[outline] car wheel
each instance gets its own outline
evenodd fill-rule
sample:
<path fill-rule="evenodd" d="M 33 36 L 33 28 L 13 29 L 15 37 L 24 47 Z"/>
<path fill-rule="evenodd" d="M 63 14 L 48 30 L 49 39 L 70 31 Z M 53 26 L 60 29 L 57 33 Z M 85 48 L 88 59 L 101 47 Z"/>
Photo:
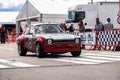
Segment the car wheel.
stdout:
<path fill-rule="evenodd" d="M 81 55 L 81 47 L 79 52 L 71 52 L 71 53 L 73 57 L 77 57 Z"/>
<path fill-rule="evenodd" d="M 82 53 L 78 52 L 71 52 L 71 53 L 73 57 L 77 57 Z"/>
<path fill-rule="evenodd" d="M 45 56 L 45 54 L 42 47 L 40 43 L 37 43 L 36 46 L 36 56 L 39 58 L 41 58 Z"/>
<path fill-rule="evenodd" d="M 26 54 L 27 52 L 21 44 L 18 44 L 18 54 L 21 56 L 26 56 Z"/>

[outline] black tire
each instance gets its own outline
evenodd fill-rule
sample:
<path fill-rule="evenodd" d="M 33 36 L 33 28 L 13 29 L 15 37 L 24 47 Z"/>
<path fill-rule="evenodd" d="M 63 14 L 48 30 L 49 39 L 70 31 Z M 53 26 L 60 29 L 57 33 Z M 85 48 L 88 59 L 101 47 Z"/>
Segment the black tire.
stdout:
<path fill-rule="evenodd" d="M 36 56 L 39 58 L 45 57 L 46 54 L 44 52 L 42 47 L 40 43 L 37 43 L 36 46 Z"/>
<path fill-rule="evenodd" d="M 72 56 L 75 57 L 79 57 L 81 54 L 81 48 L 80 46 L 80 51 L 78 52 L 71 52 Z"/>
<path fill-rule="evenodd" d="M 25 50 L 23 46 L 20 44 L 18 44 L 18 54 L 21 56 L 26 56 L 27 52 L 27 50 Z"/>
<path fill-rule="evenodd" d="M 77 57 L 80 56 L 81 53 L 79 52 L 71 52 L 71 53 L 73 57 Z"/>

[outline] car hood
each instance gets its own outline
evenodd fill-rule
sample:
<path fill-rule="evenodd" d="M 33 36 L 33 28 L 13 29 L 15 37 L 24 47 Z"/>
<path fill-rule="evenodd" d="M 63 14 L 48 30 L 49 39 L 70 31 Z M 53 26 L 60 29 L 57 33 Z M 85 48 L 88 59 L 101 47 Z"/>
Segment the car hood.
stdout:
<path fill-rule="evenodd" d="M 73 39 L 77 38 L 77 36 L 70 34 L 61 33 L 59 34 L 44 34 L 36 35 L 42 37 L 43 37 L 47 39 L 60 40 L 66 40 Z"/>

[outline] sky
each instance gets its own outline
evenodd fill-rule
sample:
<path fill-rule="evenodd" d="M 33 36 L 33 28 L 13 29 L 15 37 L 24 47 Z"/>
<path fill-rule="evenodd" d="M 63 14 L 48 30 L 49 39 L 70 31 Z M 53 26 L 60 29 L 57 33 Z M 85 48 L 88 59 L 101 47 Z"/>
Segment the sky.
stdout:
<path fill-rule="evenodd" d="M 22 7 L 26 0 L 0 0 L 0 12 L 3 11 L 3 12 L 6 11 L 11 11 L 9 12 L 15 11 L 19 11 Z M 86 4 L 92 0 L 59 0 L 62 2 L 71 2 L 71 5 L 82 4 Z M 120 1 L 118 0 L 93 0 L 94 2 L 99 1 Z M 52 1 L 59 1 L 57 0 L 49 0 Z M 68 7 L 70 7 L 69 5 Z M 34 1 L 35 1 L 36 0 L 34 0 Z M 42 1 L 43 0 L 41 0 L 41 1 Z"/>
<path fill-rule="evenodd" d="M 19 12 L 23 6 L 25 4 L 26 0 L 0 0 L 0 22 L 6 22 L 11 21 L 9 22 L 14 21 L 15 21 L 15 19 L 17 16 Z M 66 2 L 70 3 L 70 5 L 66 5 L 67 8 L 68 6 L 68 8 L 75 5 L 80 4 L 86 4 L 92 0 L 49 0 L 52 1 L 59 1 L 63 3 Z M 118 0 L 93 0 L 94 2 L 101 1 L 120 1 Z M 45 3 L 48 4 L 50 3 Z M 42 1 L 44 0 L 40 0 Z"/>

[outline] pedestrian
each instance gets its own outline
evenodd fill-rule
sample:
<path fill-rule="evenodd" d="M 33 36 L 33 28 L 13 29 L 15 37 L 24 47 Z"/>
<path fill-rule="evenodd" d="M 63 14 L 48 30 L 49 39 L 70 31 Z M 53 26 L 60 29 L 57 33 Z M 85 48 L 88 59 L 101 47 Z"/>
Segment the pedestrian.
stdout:
<path fill-rule="evenodd" d="M 85 32 L 85 27 L 82 20 L 80 20 L 79 24 L 78 22 L 79 30 L 80 34 L 81 32 Z M 85 45 L 83 43 L 82 45 L 82 49 L 85 49 Z"/>
<path fill-rule="evenodd" d="M 67 31 L 67 27 L 65 23 L 60 23 L 60 27 L 61 27 L 63 31 Z"/>
<path fill-rule="evenodd" d="M 95 31 L 104 31 L 104 25 L 100 22 L 99 18 L 96 18 Z"/>
<path fill-rule="evenodd" d="M 104 30 L 113 30 L 113 23 L 111 23 L 111 19 L 109 18 L 107 18 L 107 23 L 105 23 L 104 28 Z"/>
<path fill-rule="evenodd" d="M 85 32 L 85 27 L 82 20 L 80 20 L 79 24 L 78 22 L 79 30 L 81 32 Z"/>
<path fill-rule="evenodd" d="M 6 36 L 6 30 L 4 26 L 2 24 L 1 31 L 1 36 L 0 34 L 1 40 L 1 44 L 5 44 Z"/>
<path fill-rule="evenodd" d="M 74 32 L 75 28 L 74 30 L 73 24 L 71 24 L 68 29 L 70 33 L 71 32 Z"/>
<path fill-rule="evenodd" d="M 111 23 L 111 19 L 109 18 L 107 18 L 107 23 L 105 23 L 104 28 L 105 32 L 107 30 L 113 30 L 113 23 Z M 111 48 L 111 47 L 110 45 L 108 50 L 112 49 Z M 104 49 L 106 50 L 106 45 Z"/>
<path fill-rule="evenodd" d="M 98 46 L 98 49 L 99 50 L 101 50 L 101 45 L 99 45 L 99 47 L 98 44 L 98 40 L 97 42 L 98 38 L 98 31 L 104 31 L 104 25 L 100 22 L 99 18 L 96 18 L 95 30 L 96 32 L 96 45 L 94 47 L 95 50 L 97 47 L 97 46 Z"/>

